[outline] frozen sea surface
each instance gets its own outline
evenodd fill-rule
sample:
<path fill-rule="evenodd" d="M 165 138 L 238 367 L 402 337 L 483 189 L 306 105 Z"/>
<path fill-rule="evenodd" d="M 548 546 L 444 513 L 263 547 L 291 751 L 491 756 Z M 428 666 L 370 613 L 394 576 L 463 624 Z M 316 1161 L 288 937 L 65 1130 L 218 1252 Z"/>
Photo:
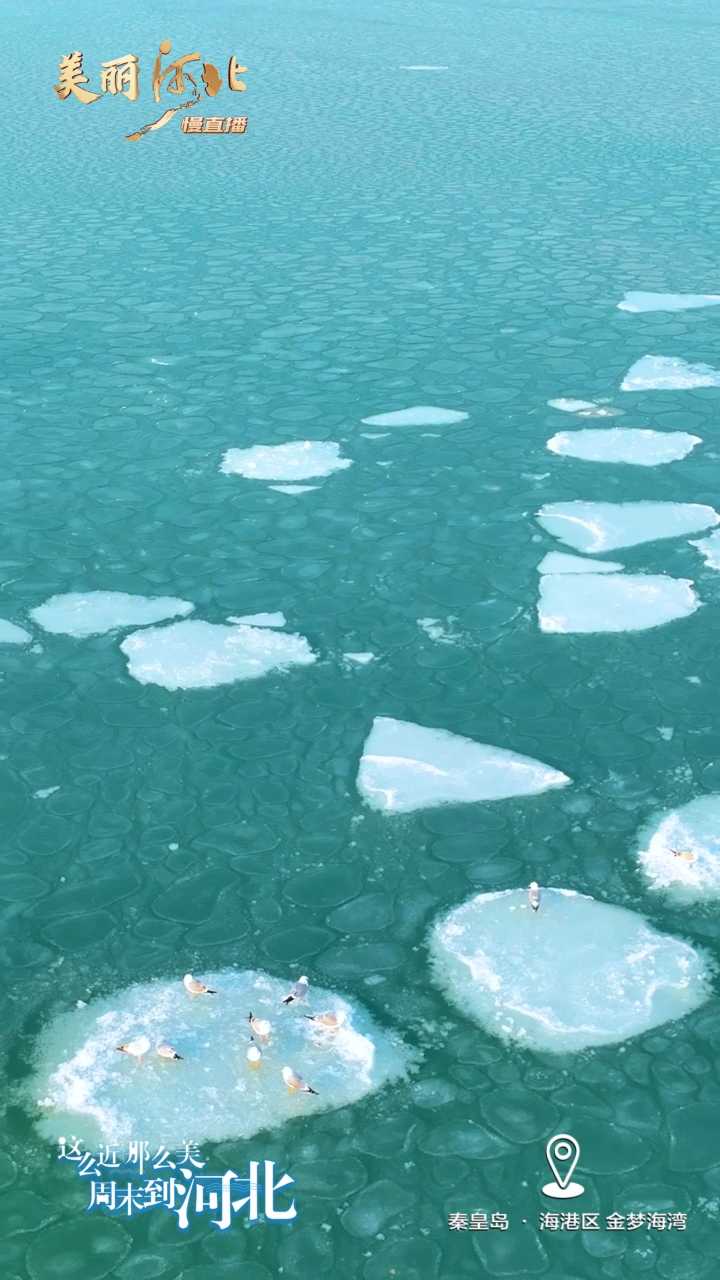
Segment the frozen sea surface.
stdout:
<path fill-rule="evenodd" d="M 594 574 L 620 572 L 624 567 L 621 563 L 612 561 L 601 561 L 559 552 L 548 552 L 537 566 L 538 573 L 543 574 L 563 575 L 572 574 Z"/>
<path fill-rule="evenodd" d="M 179 616 L 183 617 L 193 612 L 194 605 L 190 602 L 172 597 L 146 597 L 111 591 L 92 591 L 85 593 L 76 592 L 52 596 L 40 606 L 31 610 L 31 617 L 47 632 L 82 638 L 105 633 L 116 629 L 148 625 Z"/>
<path fill-rule="evenodd" d="M 538 611 L 540 630 L 550 633 L 586 633 L 636 631 L 656 627 L 691 614 L 700 606 L 690 580 L 659 575 L 629 574 L 619 573 L 608 576 L 589 573 L 575 576 L 559 574 L 544 575 L 540 580 Z"/>
<path fill-rule="evenodd" d="M 663 311 L 667 312 L 701 308 L 720 304 L 720 295 L 658 293 L 638 291 L 626 292 L 622 301 L 616 305 L 624 312 L 638 313 Z"/>
<path fill-rule="evenodd" d="M 540 525 L 549 533 L 581 552 L 593 554 L 701 531 L 720 522 L 720 516 L 712 507 L 701 504 L 645 501 L 619 503 L 574 501 L 566 503 L 553 503 L 544 505 L 537 514 Z"/>
<path fill-rule="evenodd" d="M 22 645 L 30 642 L 32 638 L 31 634 L 23 628 L 8 620 L 0 619 L 0 644 Z"/>
<path fill-rule="evenodd" d="M 357 783 L 359 792 L 372 808 L 388 813 L 403 813 L 442 805 L 496 800 L 516 796 L 536 794 L 551 788 L 564 786 L 571 781 L 564 773 L 540 762 L 505 749 L 476 742 L 443 729 L 436 729 L 386 717 L 377 717 L 365 744 L 359 767 Z"/>
<path fill-rule="evenodd" d="M 702 1004 L 709 994 L 709 975 L 705 959 L 685 942 L 655 931 L 640 915 L 569 890 L 543 888 L 540 908 L 536 914 L 529 907 L 525 888 L 478 895 L 452 911 L 434 926 L 429 940 L 434 977 L 460 1010 L 499 1037 L 518 1040 L 537 1050 L 565 1051 L 622 1041 L 688 1013 Z"/>
<path fill-rule="evenodd" d="M 658 432 L 650 429 L 612 428 L 608 429 L 590 429 L 558 433 L 548 440 L 546 448 L 557 454 L 592 462 L 621 463 L 649 467 L 680 460 L 689 454 L 694 447 L 701 442 L 701 438 L 684 432 Z"/>
<path fill-rule="evenodd" d="M 305 440 L 278 445 L 258 445 L 245 449 L 232 448 L 225 452 L 220 469 L 225 475 L 239 475 L 249 479 L 290 481 L 329 476 L 334 472 L 346 469 L 352 465 L 352 461 L 341 456 L 339 444 L 335 442 Z M 299 492 L 285 487 L 282 492 Z"/>
<path fill-rule="evenodd" d="M 249 1137 L 301 1116 L 331 1110 L 353 1103 L 406 1074 L 412 1058 L 395 1032 L 379 1028 L 361 1005 L 327 989 L 312 987 L 307 1003 L 298 1009 L 281 1005 L 289 983 L 257 971 L 223 970 L 202 976 L 218 993 L 213 997 L 189 997 L 180 979 L 139 984 L 57 1016 L 41 1033 L 31 1087 L 33 1103 L 40 1103 L 38 1126 L 51 1142 L 67 1132 L 81 1136 L 87 1144 L 99 1141 L 125 1143 L 140 1133 L 152 1134 L 152 1141 L 177 1149 L 185 1142 Z M 248 1012 L 271 1022 L 272 1032 L 258 1069 L 250 1067 L 245 1056 L 249 1043 Z M 317 1091 L 318 1097 L 288 1092 L 280 1074 L 288 1064 Z M 153 1048 L 142 1064 L 117 1051 L 117 1045 L 147 1035 Z M 343 1013 L 346 1019 L 335 1033 L 318 1029 L 302 1015 L 329 1011 Z M 168 1041 L 182 1057 L 182 1061 L 159 1059 L 154 1048 Z"/>
<path fill-rule="evenodd" d="M 704 558 L 705 564 L 710 568 L 716 570 L 720 570 L 720 530 L 703 539 L 691 541 L 691 545 L 695 547 L 700 551 Z"/>
<path fill-rule="evenodd" d="M 639 864 L 652 889 L 665 891 L 681 903 L 720 899 L 720 794 L 711 794 L 694 799 L 687 804 L 664 814 L 641 833 L 638 857 Z"/>
<path fill-rule="evenodd" d="M 304 637 L 246 625 L 232 626 L 191 620 L 133 633 L 124 640 L 120 646 L 128 661 L 128 673 L 141 684 L 157 684 L 169 690 L 209 688 L 224 684 L 261 677 L 272 671 L 315 662 L 316 656 Z"/>
<path fill-rule="evenodd" d="M 702 363 L 690 363 L 681 358 L 647 355 L 635 363 L 627 373 L 621 385 L 621 390 L 629 392 L 651 390 L 678 390 L 720 386 L 720 371 Z"/>
<path fill-rule="evenodd" d="M 453 425 L 468 419 L 468 413 L 434 406 L 420 405 L 397 411 L 379 414 L 361 419 L 363 424 L 380 427 L 388 427 L 441 426 Z"/>

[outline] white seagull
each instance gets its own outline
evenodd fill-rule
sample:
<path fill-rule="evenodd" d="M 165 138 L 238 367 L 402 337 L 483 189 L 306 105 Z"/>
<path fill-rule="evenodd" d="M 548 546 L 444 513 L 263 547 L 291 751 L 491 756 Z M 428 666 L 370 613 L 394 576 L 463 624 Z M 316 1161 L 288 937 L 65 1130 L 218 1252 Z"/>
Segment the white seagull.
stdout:
<path fill-rule="evenodd" d="M 203 982 L 193 977 L 191 973 L 187 973 L 183 979 L 183 983 L 186 990 L 191 996 L 208 995 L 215 995 L 217 992 L 209 987 Z"/>
<path fill-rule="evenodd" d="M 282 1069 L 282 1077 L 287 1087 L 290 1092 L 300 1092 L 315 1095 L 317 1095 L 317 1091 L 296 1074 L 292 1068 L 285 1065 Z"/>
<path fill-rule="evenodd" d="M 170 1060 L 183 1060 L 181 1055 L 177 1052 L 173 1046 L 166 1042 L 163 1042 L 157 1045 L 156 1052 L 159 1057 Z"/>
<path fill-rule="evenodd" d="M 307 976 L 303 975 L 299 979 L 294 985 L 286 997 L 283 998 L 282 1003 L 286 1005 L 304 1000 L 308 994 L 309 982 Z"/>
<path fill-rule="evenodd" d="M 272 1027 L 270 1021 L 260 1018 L 255 1017 L 251 1011 L 248 1016 L 248 1020 L 252 1034 L 258 1038 L 261 1042 L 268 1042 L 272 1031 Z"/>
<path fill-rule="evenodd" d="M 309 1020 L 322 1029 L 329 1031 L 336 1031 L 345 1023 L 347 1014 L 344 1010 L 323 1012 L 313 1015 L 304 1015 L 305 1018 Z"/>
<path fill-rule="evenodd" d="M 247 1061 L 251 1068 L 259 1068 L 262 1058 L 262 1053 L 260 1049 L 251 1038 L 251 1042 L 247 1050 L 246 1055 Z"/>
<path fill-rule="evenodd" d="M 540 888 L 537 882 L 534 881 L 530 883 L 528 890 L 528 901 L 533 912 L 537 912 L 540 906 L 541 894 Z"/>
<path fill-rule="evenodd" d="M 136 1058 L 139 1062 L 143 1061 L 144 1057 L 150 1049 L 151 1043 L 148 1037 L 143 1035 L 117 1046 L 117 1050 L 130 1056 Z"/>

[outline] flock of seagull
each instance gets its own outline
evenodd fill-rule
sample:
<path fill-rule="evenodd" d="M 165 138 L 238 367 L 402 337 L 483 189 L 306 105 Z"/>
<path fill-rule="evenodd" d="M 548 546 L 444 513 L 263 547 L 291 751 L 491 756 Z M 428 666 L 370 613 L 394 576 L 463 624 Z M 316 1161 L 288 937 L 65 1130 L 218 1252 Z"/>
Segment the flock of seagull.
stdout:
<path fill-rule="evenodd" d="M 262 1060 L 262 1047 L 269 1043 L 273 1029 L 270 1020 L 256 1017 L 251 1010 L 248 1016 L 250 1034 L 246 1057 L 249 1067 L 255 1069 L 260 1067 Z M 322 1031 L 332 1034 L 344 1024 L 347 1014 L 342 1010 L 303 1015 Z M 117 1046 L 117 1050 L 142 1063 L 152 1046 L 149 1036 L 142 1035 Z M 285 1065 L 280 1073 L 289 1092 L 317 1095 L 317 1091 L 299 1076 L 292 1067 Z M 217 995 L 217 991 L 188 972 L 183 979 L 184 988 L 192 998 Z M 309 983 L 307 976 L 302 975 L 281 1002 L 285 1006 L 302 1003 L 307 998 Z M 166 1060 L 183 1061 L 182 1057 L 170 1043 L 162 1042 L 156 1046 L 156 1055 Z"/>

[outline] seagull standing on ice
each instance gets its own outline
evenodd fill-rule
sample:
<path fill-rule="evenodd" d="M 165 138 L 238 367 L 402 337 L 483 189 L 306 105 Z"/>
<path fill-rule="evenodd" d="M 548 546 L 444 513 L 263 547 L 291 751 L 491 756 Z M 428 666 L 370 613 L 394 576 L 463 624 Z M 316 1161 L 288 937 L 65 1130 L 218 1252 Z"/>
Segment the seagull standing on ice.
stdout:
<path fill-rule="evenodd" d="M 303 1016 L 324 1030 L 331 1031 L 336 1031 L 345 1023 L 347 1014 L 343 1010 L 325 1012 L 313 1015 L 305 1015 Z"/>
<path fill-rule="evenodd" d="M 303 975 L 299 979 L 288 994 L 281 1002 L 285 1005 L 289 1005 L 297 1002 L 301 1002 L 306 998 L 309 987 L 309 982 L 307 976 Z"/>
<path fill-rule="evenodd" d="M 260 1066 L 262 1058 L 262 1052 L 251 1037 L 251 1042 L 247 1050 L 246 1055 L 247 1060 L 250 1067 L 255 1069 Z"/>
<path fill-rule="evenodd" d="M 292 1068 L 285 1065 L 282 1069 L 282 1077 L 287 1087 L 290 1092 L 300 1092 L 315 1095 L 317 1095 L 317 1091 L 296 1074 Z"/>
<path fill-rule="evenodd" d="M 272 1027 L 270 1021 L 255 1017 L 251 1011 L 248 1016 L 248 1020 L 252 1034 L 256 1038 L 264 1043 L 268 1041 L 272 1031 Z"/>
<path fill-rule="evenodd" d="M 117 1046 L 117 1050 L 130 1056 L 136 1058 L 141 1064 L 151 1045 L 148 1036 L 139 1036 L 132 1040 Z"/>
<path fill-rule="evenodd" d="M 181 1055 L 171 1045 L 166 1042 L 164 1042 L 157 1045 L 156 1051 L 158 1056 L 164 1059 L 179 1061 L 183 1060 Z"/>
<path fill-rule="evenodd" d="M 528 891 L 528 901 L 533 912 L 537 912 L 540 906 L 541 894 L 540 888 L 537 882 L 533 881 L 529 886 Z"/>
<path fill-rule="evenodd" d="M 183 983 L 186 990 L 191 996 L 208 995 L 215 995 L 217 992 L 209 987 L 203 982 L 194 978 L 191 973 L 187 973 L 183 979 Z"/>

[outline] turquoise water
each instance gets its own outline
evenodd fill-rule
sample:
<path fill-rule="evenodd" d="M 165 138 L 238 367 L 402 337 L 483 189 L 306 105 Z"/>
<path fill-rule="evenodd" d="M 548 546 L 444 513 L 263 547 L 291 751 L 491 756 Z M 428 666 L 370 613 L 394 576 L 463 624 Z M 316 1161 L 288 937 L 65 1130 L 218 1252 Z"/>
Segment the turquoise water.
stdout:
<path fill-rule="evenodd" d="M 714 996 L 697 1013 L 626 1044 L 560 1058 L 510 1049 L 467 1021 L 428 980 L 427 931 L 432 920 L 474 892 L 541 881 L 630 907 L 718 958 L 720 927 L 716 908 L 676 908 L 649 894 L 633 860 L 636 834 L 658 811 L 720 788 L 717 657 L 720 580 L 683 538 L 615 553 L 627 568 L 693 578 L 705 606 L 692 617 L 637 635 L 543 636 L 536 625 L 537 561 L 556 545 L 531 519 L 541 503 L 576 499 L 718 502 L 718 390 L 621 395 L 616 390 L 629 365 L 649 352 L 720 365 L 720 317 L 715 309 L 627 316 L 614 308 L 626 290 L 718 292 L 718 15 L 702 0 L 592 3 L 304 3 L 126 6 L 30 3 L 7 14 L 2 361 L 2 616 L 27 626 L 29 611 L 55 592 L 97 589 L 187 598 L 205 620 L 279 609 L 320 656 L 315 665 L 215 689 L 174 693 L 130 679 L 116 633 L 81 641 L 32 631 L 39 648 L 2 648 L 0 698 L 5 1088 L 3 1273 L 32 1280 L 348 1276 L 372 1280 L 544 1275 L 553 1280 L 654 1274 L 668 1280 L 712 1280 L 720 1266 L 719 1005 Z M 310 977 L 357 1000 L 425 1055 L 414 1079 L 338 1112 L 293 1122 L 267 1136 L 205 1149 L 216 1169 L 271 1157 L 297 1178 L 298 1225 L 216 1233 L 200 1222 L 184 1241 L 167 1215 L 120 1223 L 85 1213 L 86 1191 L 55 1160 L 14 1090 L 30 1076 L 37 1034 L 54 1014 L 137 981 L 231 966 Z M 354 787 L 358 756 L 376 714 L 433 725 L 536 757 L 572 776 L 574 786 L 528 799 L 387 817 L 363 807 Z M 246 136 L 190 138 L 174 123 L 133 145 L 123 135 L 153 117 L 149 70 L 161 37 L 222 66 L 232 51 L 251 68 L 246 95 L 221 94 L 213 111 L 249 114 Z M 545 403 L 555 397 L 612 397 L 627 413 L 611 423 L 690 431 L 704 440 L 684 461 L 652 470 L 593 465 L 548 454 L 545 439 L 578 423 Z M 687 1232 L 538 1233 L 545 1140 L 566 1130 L 582 1142 L 583 1208 L 689 1210 Z M 337 441 L 354 464 L 305 495 L 288 495 L 218 471 L 224 450 L 307 438 Z M 59 56 L 80 47 L 94 88 L 99 62 L 132 51 L 141 57 L 140 101 L 59 102 L 52 92 Z M 361 418 L 425 402 L 469 413 L 461 425 L 367 438 Z M 509 1232 L 450 1233 L 447 1213 L 480 1209 L 510 1213 Z M 456 642 L 434 641 L 416 622 L 431 616 Z M 375 663 L 348 669 L 344 651 L 373 651 Z M 471 1124 L 510 1146 L 501 1159 Z M 442 73 L 400 71 L 406 64 L 442 64 Z"/>

